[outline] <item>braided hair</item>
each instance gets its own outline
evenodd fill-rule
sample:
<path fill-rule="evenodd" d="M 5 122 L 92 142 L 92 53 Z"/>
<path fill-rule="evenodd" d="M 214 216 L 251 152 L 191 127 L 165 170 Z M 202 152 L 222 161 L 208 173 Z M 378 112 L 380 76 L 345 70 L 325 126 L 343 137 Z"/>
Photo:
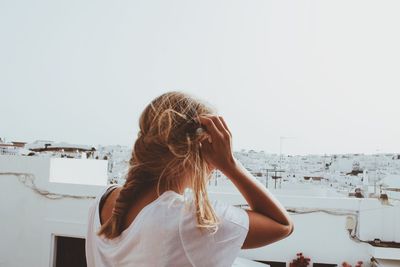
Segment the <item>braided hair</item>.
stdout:
<path fill-rule="evenodd" d="M 215 229 L 218 223 L 218 219 L 209 201 L 205 186 L 212 172 L 200 153 L 199 143 L 206 135 L 204 131 L 198 131 L 200 124 L 197 116 L 216 113 L 211 106 L 185 93 L 177 91 L 171 91 L 158 96 L 146 106 L 139 119 L 139 133 L 133 147 L 125 182 L 116 200 L 111 216 L 101 227 L 98 233 L 99 236 L 103 235 L 107 238 L 112 239 L 118 237 L 123 230 L 124 221 L 130 208 L 142 190 L 155 187 L 160 196 L 160 185 L 167 189 L 172 188 L 179 188 L 183 179 L 187 179 L 194 194 L 194 202 L 198 227 Z"/>

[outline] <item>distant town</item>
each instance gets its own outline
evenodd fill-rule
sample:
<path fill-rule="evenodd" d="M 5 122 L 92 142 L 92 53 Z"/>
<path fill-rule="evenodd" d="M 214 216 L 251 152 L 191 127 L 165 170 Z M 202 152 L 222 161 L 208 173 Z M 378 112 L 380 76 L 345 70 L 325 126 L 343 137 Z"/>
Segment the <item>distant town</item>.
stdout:
<path fill-rule="evenodd" d="M 235 156 L 243 165 L 249 171 L 264 185 L 278 194 L 309 195 L 332 197 L 343 195 L 354 197 L 374 197 L 396 201 L 400 200 L 400 153 L 352 154 L 312 155 L 297 155 L 271 154 L 264 151 L 248 150 L 234 151 Z M 0 138 L 0 155 L 6 155 L 65 158 L 106 160 L 108 164 L 108 183 L 114 183 L 123 184 L 131 155 L 131 148 L 119 145 L 100 146 L 96 147 L 44 140 L 38 140 L 31 143 L 10 141 Z M 232 191 L 232 183 L 219 171 L 214 171 L 209 183 L 210 189 L 217 186 L 219 191 L 224 190 Z"/>

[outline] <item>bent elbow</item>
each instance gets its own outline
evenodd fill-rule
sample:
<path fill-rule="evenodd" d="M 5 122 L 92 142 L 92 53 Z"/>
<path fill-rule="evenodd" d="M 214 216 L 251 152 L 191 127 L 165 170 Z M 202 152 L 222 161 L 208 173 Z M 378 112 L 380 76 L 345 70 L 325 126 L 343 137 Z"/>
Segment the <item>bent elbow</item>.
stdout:
<path fill-rule="evenodd" d="M 286 233 L 285 237 L 287 237 L 291 235 L 293 233 L 294 229 L 294 225 L 292 221 L 290 221 L 289 225 L 286 226 L 286 231 L 285 231 Z"/>
<path fill-rule="evenodd" d="M 290 230 L 289 235 L 291 235 L 292 234 L 294 230 L 294 226 L 293 221 L 290 225 Z"/>

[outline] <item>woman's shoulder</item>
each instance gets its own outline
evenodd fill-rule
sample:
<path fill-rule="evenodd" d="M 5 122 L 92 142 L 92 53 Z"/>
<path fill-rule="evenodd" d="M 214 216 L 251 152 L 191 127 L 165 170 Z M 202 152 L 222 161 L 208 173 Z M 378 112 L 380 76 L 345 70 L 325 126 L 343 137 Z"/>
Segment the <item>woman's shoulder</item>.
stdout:
<path fill-rule="evenodd" d="M 223 227 L 227 227 L 227 225 L 231 225 L 231 228 L 236 227 L 242 228 L 248 231 L 249 227 L 249 218 L 248 214 L 245 209 L 242 208 L 217 199 L 213 199 L 209 202 L 219 220 L 219 228 Z M 196 216 L 196 208 L 193 200 L 190 196 L 186 198 L 182 198 L 182 202 L 186 207 L 186 212 L 184 212 L 184 216 L 192 218 Z"/>
<path fill-rule="evenodd" d="M 189 258 L 194 265 L 199 264 L 199 266 L 231 266 L 241 248 L 248 233 L 249 221 L 247 212 L 243 209 L 218 200 L 212 200 L 210 203 L 214 210 L 219 222 L 215 231 L 208 231 L 205 229 L 200 229 L 197 225 L 197 221 L 194 204 L 190 201 L 190 212 L 185 212 L 180 221 L 179 231 L 183 246 Z"/>
<path fill-rule="evenodd" d="M 218 220 L 216 227 L 209 231 L 205 231 L 198 226 L 196 209 L 194 201 L 181 201 L 185 207 L 182 210 L 180 222 L 180 232 L 182 236 L 196 237 L 205 241 L 207 240 L 211 242 L 223 242 L 229 240 L 236 239 L 239 243 L 244 241 L 244 237 L 246 236 L 249 229 L 249 215 L 243 208 L 235 206 L 226 202 L 214 199 L 210 201 L 210 203 Z"/>
<path fill-rule="evenodd" d="M 239 227 L 241 227 L 247 230 L 248 230 L 249 226 L 249 218 L 247 213 L 243 208 L 218 200 L 212 200 L 211 203 L 212 207 L 213 207 L 215 212 L 219 218 L 225 222 L 225 223 L 234 224 Z"/>

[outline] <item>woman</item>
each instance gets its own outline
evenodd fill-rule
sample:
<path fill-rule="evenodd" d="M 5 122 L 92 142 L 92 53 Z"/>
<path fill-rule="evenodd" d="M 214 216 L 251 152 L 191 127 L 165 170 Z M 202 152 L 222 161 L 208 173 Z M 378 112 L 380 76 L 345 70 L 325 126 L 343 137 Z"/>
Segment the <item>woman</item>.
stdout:
<path fill-rule="evenodd" d="M 140 130 L 133 149 L 125 184 L 121 187 L 114 185 L 109 186 L 101 192 L 90 208 L 86 244 L 86 256 L 89 267 L 125 266 L 231 266 L 241 249 L 256 248 L 270 244 L 286 237 L 293 232 L 293 224 L 285 209 L 235 158 L 232 151 L 232 135 L 223 117 L 215 115 L 213 108 L 185 93 L 173 91 L 165 93 L 153 100 L 144 110 L 139 119 Z M 228 177 L 244 197 L 251 209 L 247 210 L 223 203 L 217 200 L 210 201 L 207 194 L 206 185 L 213 169 L 218 169 Z"/>

